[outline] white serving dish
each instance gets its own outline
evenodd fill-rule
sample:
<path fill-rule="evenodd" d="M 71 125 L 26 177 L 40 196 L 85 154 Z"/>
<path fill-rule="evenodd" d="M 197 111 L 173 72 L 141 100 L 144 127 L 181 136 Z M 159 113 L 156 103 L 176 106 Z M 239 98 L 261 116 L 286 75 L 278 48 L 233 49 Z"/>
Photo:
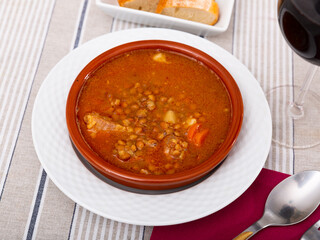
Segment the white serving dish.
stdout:
<path fill-rule="evenodd" d="M 113 17 L 124 20 L 141 24 L 165 28 L 170 28 L 179 30 L 184 31 L 198 35 L 205 36 L 212 36 L 217 35 L 226 31 L 228 27 L 230 22 L 234 4 L 234 0 L 216 0 L 219 6 L 220 14 L 218 22 L 212 26 L 204 24 L 177 18 L 162 15 L 138 10 L 121 7 L 118 4 L 117 0 L 96 0 L 97 6 L 103 10 L 107 14 Z"/>
<path fill-rule="evenodd" d="M 75 202 L 92 212 L 107 218 L 130 224 L 156 226 L 177 224 L 192 221 L 216 212 L 225 207 L 244 193 L 257 177 L 264 165 L 270 149 L 272 133 L 272 124 L 270 110 L 265 95 L 258 82 L 245 66 L 236 59 L 232 54 L 208 40 L 185 32 L 160 28 L 140 28 L 113 32 L 106 34 L 85 43 L 72 51 L 59 62 L 50 72 L 42 84 L 34 104 L 32 118 L 32 136 L 36 152 L 43 167 L 50 178 L 59 189 Z M 166 194 L 159 194 L 153 195 L 128 192 L 108 184 L 91 173 L 79 159 L 73 149 L 69 136 L 65 116 L 66 100 L 71 86 L 81 70 L 95 57 L 108 50 L 125 43 L 143 40 L 153 40 L 155 39 L 179 42 L 196 48 L 208 54 L 224 66 L 234 78 L 241 92 L 244 106 L 244 115 L 242 127 L 237 141 L 228 156 L 220 167 L 210 176 L 199 184 L 184 190 Z"/>

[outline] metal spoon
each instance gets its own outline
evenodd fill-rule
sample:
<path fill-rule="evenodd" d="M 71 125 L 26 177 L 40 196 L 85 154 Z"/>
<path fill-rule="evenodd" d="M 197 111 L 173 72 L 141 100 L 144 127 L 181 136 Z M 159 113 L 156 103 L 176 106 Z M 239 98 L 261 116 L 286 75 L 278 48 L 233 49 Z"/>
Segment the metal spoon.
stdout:
<path fill-rule="evenodd" d="M 300 240 L 319 240 L 320 238 L 320 220 L 318 220 L 315 224 L 308 229 L 303 235 Z"/>
<path fill-rule="evenodd" d="M 307 218 L 318 206 L 320 202 L 320 171 L 305 171 L 287 178 L 277 185 L 271 192 L 268 197 L 266 202 L 263 216 L 256 222 L 237 236 L 234 240 L 244 240 L 250 238 L 260 230 L 269 226 L 282 226 L 295 224 L 300 222 Z"/>

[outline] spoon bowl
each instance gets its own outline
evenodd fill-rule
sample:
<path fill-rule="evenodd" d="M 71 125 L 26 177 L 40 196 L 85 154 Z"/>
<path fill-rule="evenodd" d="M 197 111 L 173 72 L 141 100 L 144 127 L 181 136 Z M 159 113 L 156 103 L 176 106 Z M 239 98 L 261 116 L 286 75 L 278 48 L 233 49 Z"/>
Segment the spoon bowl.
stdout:
<path fill-rule="evenodd" d="M 280 183 L 272 190 L 267 199 L 263 216 L 256 222 L 237 236 L 234 240 L 242 240 L 251 238 L 256 233 L 262 229 L 269 226 L 282 226 L 296 224 L 306 219 L 319 206 L 320 200 L 320 171 L 304 171 L 287 178 Z"/>

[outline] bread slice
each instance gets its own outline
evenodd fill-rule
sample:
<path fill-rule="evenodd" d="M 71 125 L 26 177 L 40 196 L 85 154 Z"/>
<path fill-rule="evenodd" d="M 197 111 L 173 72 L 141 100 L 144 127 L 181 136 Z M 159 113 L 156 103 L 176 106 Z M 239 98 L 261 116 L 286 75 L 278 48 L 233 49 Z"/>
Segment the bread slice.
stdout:
<path fill-rule="evenodd" d="M 134 9 L 146 11 L 150 12 L 154 12 L 156 11 L 159 0 L 118 0 L 118 2 L 120 6 Z"/>
<path fill-rule="evenodd" d="M 219 17 L 219 8 L 217 3 L 213 0 L 160 0 L 157 8 L 156 13 L 184 19 L 198 22 L 206 24 L 212 25 L 216 23 Z"/>

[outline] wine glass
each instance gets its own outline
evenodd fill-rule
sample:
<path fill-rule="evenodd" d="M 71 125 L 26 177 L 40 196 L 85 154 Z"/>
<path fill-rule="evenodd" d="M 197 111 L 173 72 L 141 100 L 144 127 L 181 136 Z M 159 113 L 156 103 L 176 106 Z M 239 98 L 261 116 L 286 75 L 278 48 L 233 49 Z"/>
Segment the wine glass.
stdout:
<path fill-rule="evenodd" d="M 276 95 L 280 96 L 285 93 L 285 98 L 281 100 L 279 109 L 285 109 L 286 112 L 279 117 L 279 114 L 272 116 L 274 134 L 273 141 L 283 146 L 295 149 L 312 147 L 320 144 L 320 96 L 310 89 L 310 85 L 320 65 L 320 0 L 278 0 L 278 22 L 283 35 L 290 47 L 301 57 L 311 63 L 304 82 L 301 87 L 287 85 L 276 87 L 270 90 L 266 95 Z M 288 138 L 283 131 L 288 130 L 283 126 L 290 126 L 295 138 Z"/>

